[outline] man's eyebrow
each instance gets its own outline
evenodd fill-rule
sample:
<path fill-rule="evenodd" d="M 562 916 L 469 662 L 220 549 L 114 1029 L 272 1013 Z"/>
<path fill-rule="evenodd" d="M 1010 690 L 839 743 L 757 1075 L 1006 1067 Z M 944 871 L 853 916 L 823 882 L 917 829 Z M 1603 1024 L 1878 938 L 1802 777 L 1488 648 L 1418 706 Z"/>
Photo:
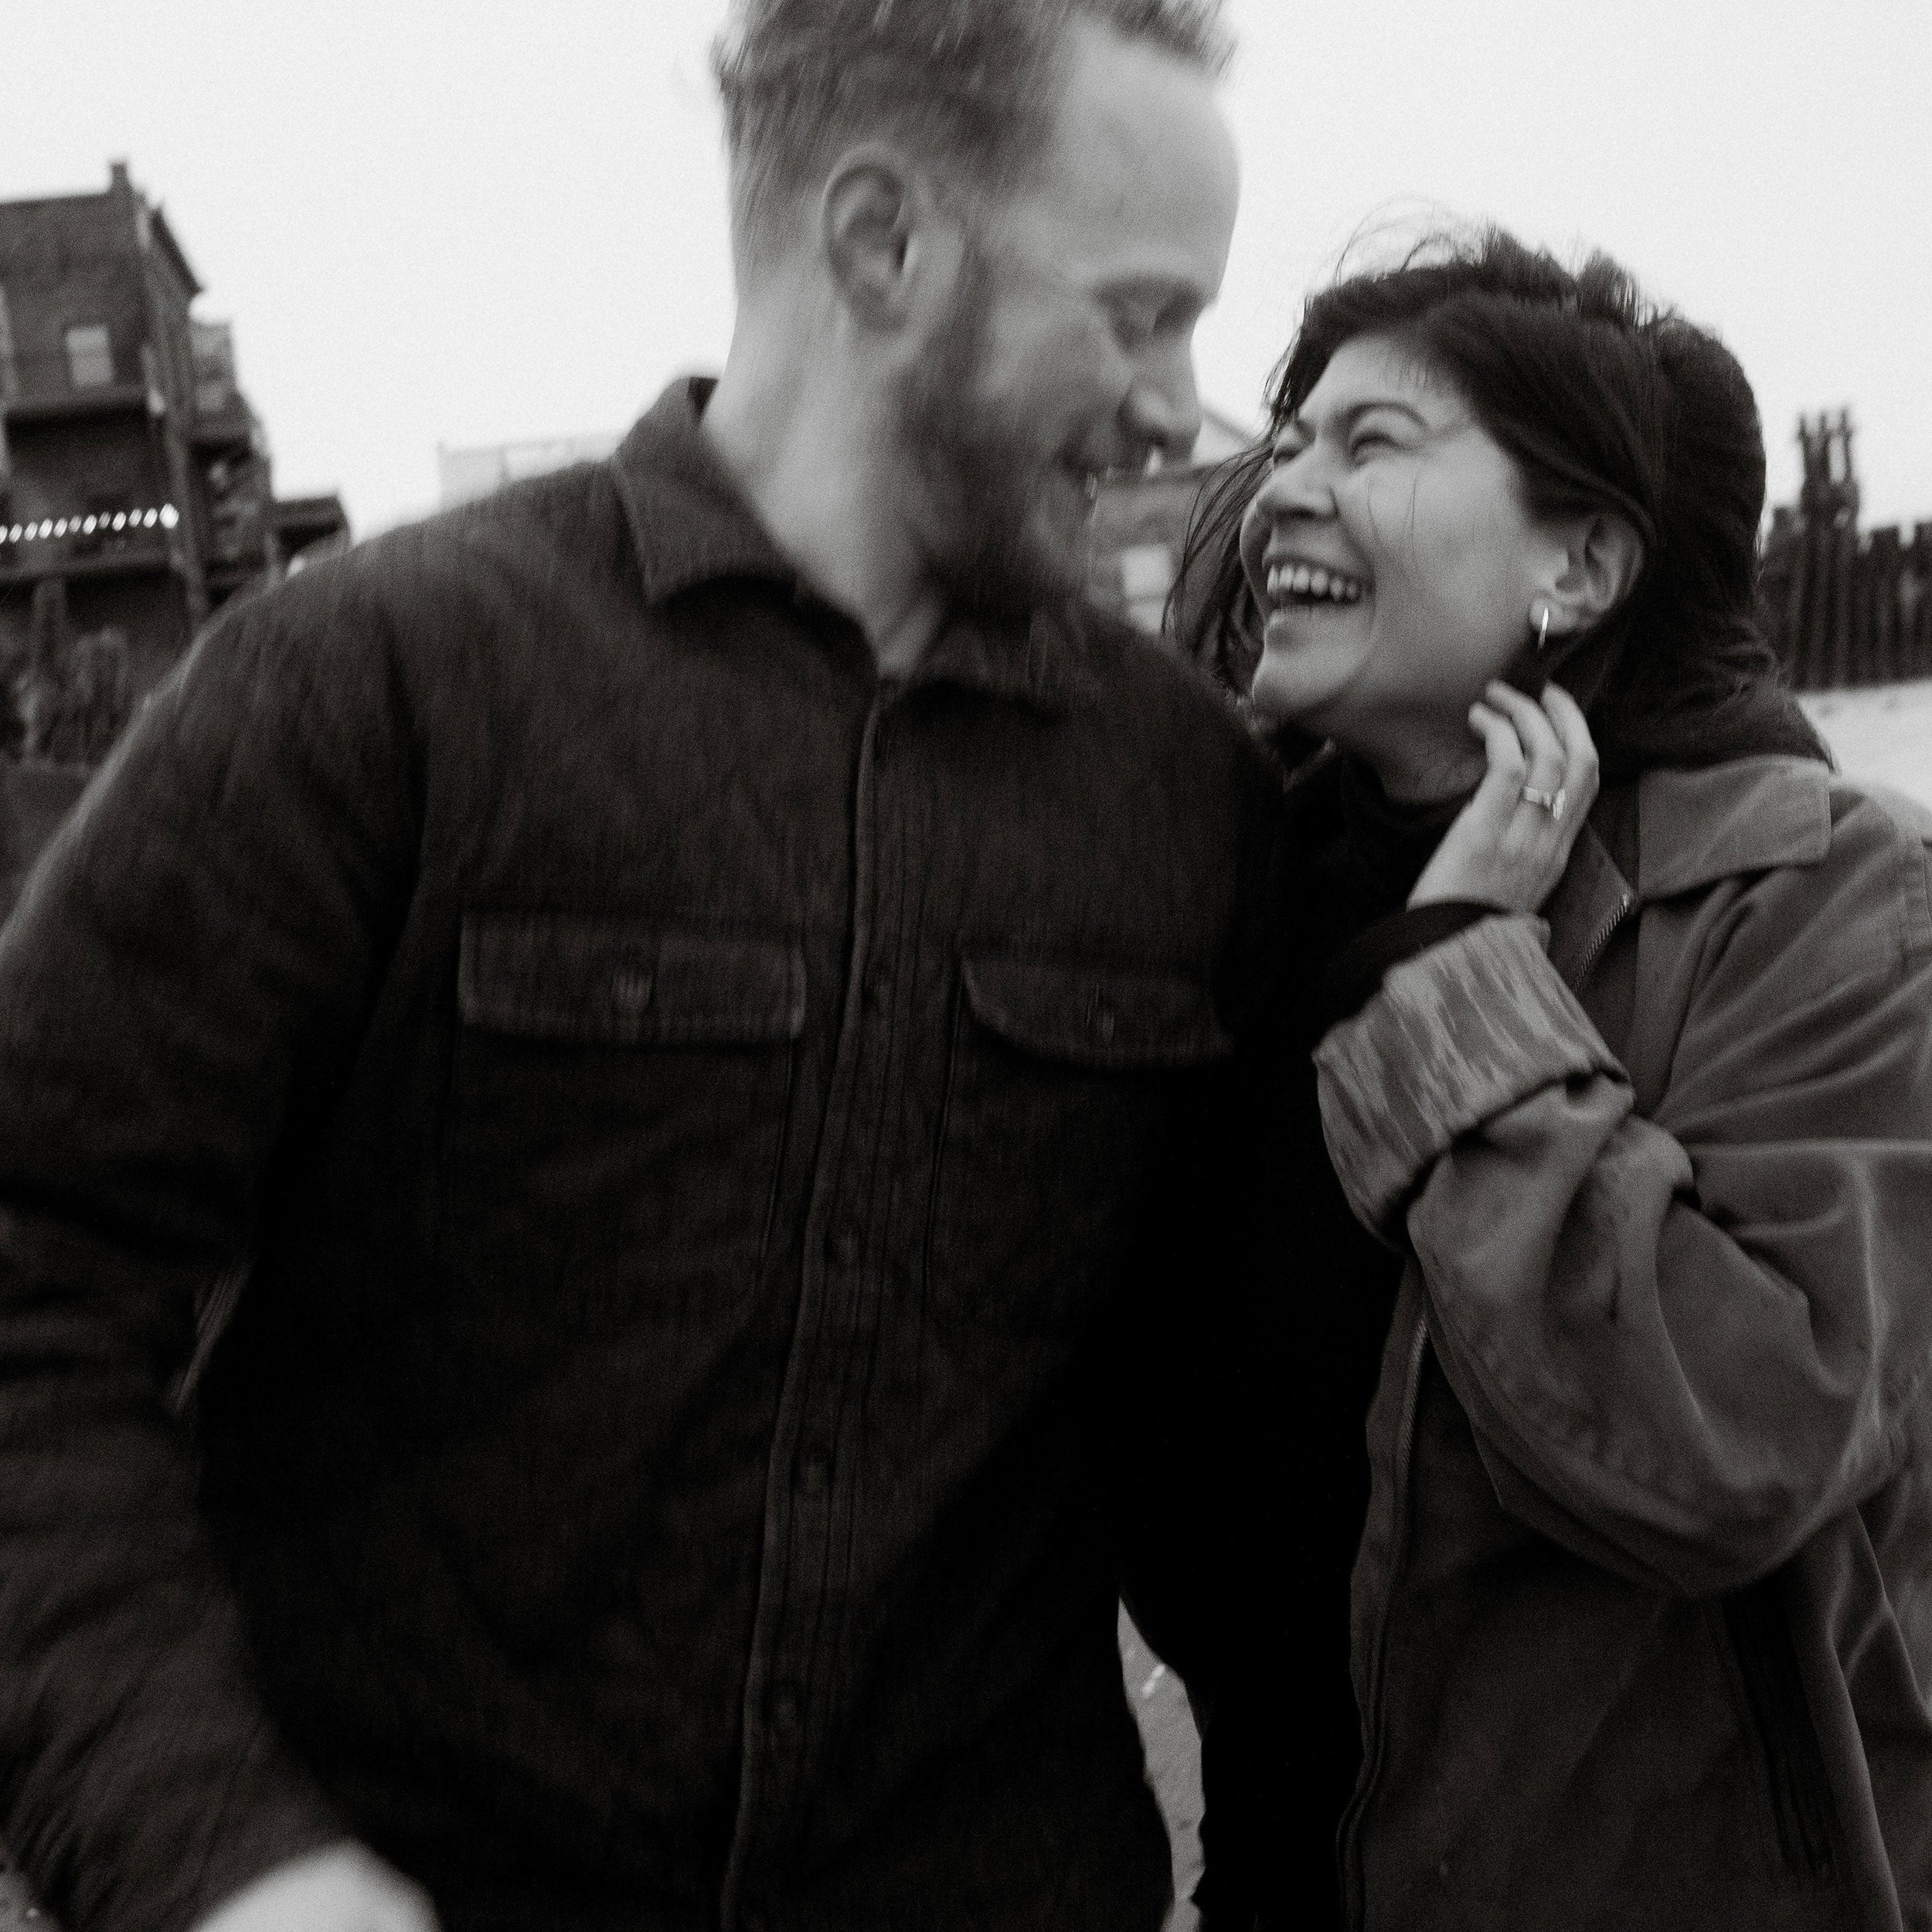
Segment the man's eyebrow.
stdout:
<path fill-rule="evenodd" d="M 1102 300 L 1114 302 L 1145 303 L 1157 309 L 1165 309 L 1179 302 L 1198 303 L 1205 300 L 1203 291 L 1191 279 L 1182 275 L 1147 272 L 1128 275 L 1103 284 L 1098 292 Z"/>

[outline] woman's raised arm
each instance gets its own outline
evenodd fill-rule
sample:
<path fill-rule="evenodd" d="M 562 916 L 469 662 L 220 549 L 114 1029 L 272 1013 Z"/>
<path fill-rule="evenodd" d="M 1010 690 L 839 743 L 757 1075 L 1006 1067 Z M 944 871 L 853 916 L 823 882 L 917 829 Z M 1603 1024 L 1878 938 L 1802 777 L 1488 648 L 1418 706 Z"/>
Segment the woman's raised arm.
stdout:
<path fill-rule="evenodd" d="M 1925 852 L 1864 801 L 1843 808 L 1821 864 L 1779 867 L 1743 882 L 1699 959 L 1651 1118 L 1639 1117 L 1625 1073 L 1544 954 L 1539 926 L 1526 917 L 1488 920 L 1397 968 L 1362 1014 L 1332 1030 L 1318 1053 L 1325 1133 L 1341 1178 L 1362 1218 L 1413 1248 L 1427 1293 L 1433 1340 L 1509 1504 L 1589 1558 L 1690 1593 L 1730 1589 L 1767 1572 L 1890 1474 L 1901 1411 L 1932 1365 L 1932 927 Z"/>

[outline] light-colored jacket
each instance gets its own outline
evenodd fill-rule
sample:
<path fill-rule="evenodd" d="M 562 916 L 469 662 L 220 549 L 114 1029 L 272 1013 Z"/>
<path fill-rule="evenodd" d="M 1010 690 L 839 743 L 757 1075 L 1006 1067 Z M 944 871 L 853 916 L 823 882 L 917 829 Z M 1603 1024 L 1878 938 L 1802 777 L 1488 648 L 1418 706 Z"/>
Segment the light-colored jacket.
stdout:
<path fill-rule="evenodd" d="M 1489 919 L 1396 968 L 1361 1014 L 1332 1030 L 1316 1055 L 1329 1150 L 1356 1213 L 1411 1253 L 1369 1429 L 1374 1491 L 1355 1582 L 1355 1669 L 1367 1760 L 1342 1845 L 1352 1923 L 1367 1927 L 1932 1927 L 1932 869 L 1923 842 L 1818 764 L 1758 757 L 1639 781 L 1634 879 L 1587 829 L 1546 917 Z"/>

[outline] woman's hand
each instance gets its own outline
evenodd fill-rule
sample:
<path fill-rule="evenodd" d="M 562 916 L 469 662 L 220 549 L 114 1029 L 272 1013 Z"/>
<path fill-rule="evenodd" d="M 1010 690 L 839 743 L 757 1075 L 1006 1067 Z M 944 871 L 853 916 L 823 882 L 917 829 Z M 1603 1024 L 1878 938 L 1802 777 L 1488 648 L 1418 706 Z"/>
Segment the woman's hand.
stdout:
<path fill-rule="evenodd" d="M 1447 900 L 1477 901 L 1514 913 L 1539 909 L 1562 877 L 1573 846 L 1597 794 L 1599 774 L 1596 750 L 1580 707 L 1559 685 L 1548 684 L 1539 702 L 1500 682 L 1494 682 L 1469 713 L 1471 726 L 1484 740 L 1488 768 L 1481 785 L 1447 832 L 1410 897 L 1410 906 Z"/>

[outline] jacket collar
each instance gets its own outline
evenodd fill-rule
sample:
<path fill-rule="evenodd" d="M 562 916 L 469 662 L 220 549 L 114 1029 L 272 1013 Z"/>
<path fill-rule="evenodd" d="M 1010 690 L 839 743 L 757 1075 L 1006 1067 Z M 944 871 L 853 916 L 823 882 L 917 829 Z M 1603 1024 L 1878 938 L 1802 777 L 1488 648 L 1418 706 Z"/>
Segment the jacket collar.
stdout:
<path fill-rule="evenodd" d="M 630 525 L 645 601 L 655 604 L 700 584 L 733 577 L 761 578 L 798 589 L 799 574 L 773 542 L 699 431 L 699 419 L 715 383 L 711 379 L 691 378 L 673 384 L 634 427 L 612 459 L 619 492 Z"/>
<path fill-rule="evenodd" d="M 645 600 L 655 604 L 705 583 L 734 577 L 760 579 L 786 587 L 802 603 L 815 595 L 764 528 L 699 430 L 699 420 L 716 383 L 712 378 L 688 378 L 673 384 L 634 426 L 611 461 L 634 543 Z M 950 621 L 910 682 L 957 684 L 1057 714 L 1098 687 L 1093 645 L 1077 620 L 1036 613 L 1025 635 L 1002 631 L 962 617 Z"/>
<path fill-rule="evenodd" d="M 912 686 L 948 682 L 1019 702 L 1049 715 L 1058 715 L 1097 694 L 1100 685 L 1094 640 L 1070 616 L 1057 616 L 1043 611 L 1035 613 L 1024 638 L 960 618 L 950 621 L 910 681 Z"/>
<path fill-rule="evenodd" d="M 1617 921 L 1634 906 L 1696 890 L 1726 877 L 1780 866 L 1817 864 L 1828 854 L 1831 838 L 1830 770 L 1820 761 L 1783 756 L 1759 756 L 1695 770 L 1655 770 L 1637 781 L 1638 879 L 1628 881 L 1594 824 L 1584 827 L 1562 882 L 1544 910 L 1551 931 L 1550 960 L 1566 982 L 1577 988 Z"/>
<path fill-rule="evenodd" d="M 1818 863 L 1826 856 L 1831 842 L 1830 770 L 1821 760 L 1767 754 L 1740 759 L 1701 770 L 1651 771 L 1639 781 L 1639 897 L 1648 900 L 1671 896 L 1738 873 Z"/>

